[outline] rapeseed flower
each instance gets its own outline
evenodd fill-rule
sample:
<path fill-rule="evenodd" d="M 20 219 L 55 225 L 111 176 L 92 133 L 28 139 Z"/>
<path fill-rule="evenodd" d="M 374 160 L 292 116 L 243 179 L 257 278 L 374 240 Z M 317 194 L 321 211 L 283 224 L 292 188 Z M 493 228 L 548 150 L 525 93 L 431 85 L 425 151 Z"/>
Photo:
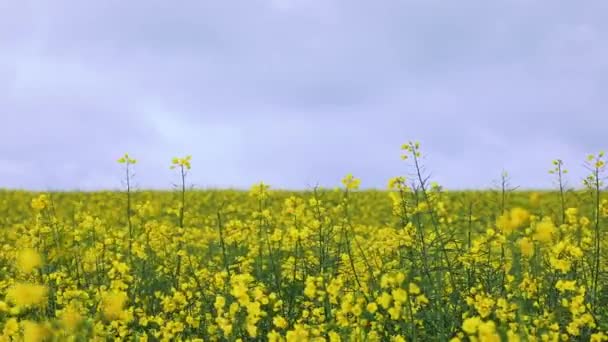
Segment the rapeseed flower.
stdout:
<path fill-rule="evenodd" d="M 525 237 L 523 237 L 518 242 L 520 250 L 523 256 L 529 258 L 533 256 L 534 254 L 534 243 L 529 238 Z"/>
<path fill-rule="evenodd" d="M 6 293 L 6 297 L 17 306 L 21 306 L 25 307 L 42 305 L 46 303 L 48 290 L 46 286 L 28 283 L 17 283 L 9 288 Z"/>
<path fill-rule="evenodd" d="M 475 316 L 467 318 L 463 321 L 462 327 L 463 331 L 470 335 L 473 335 L 477 333 L 478 328 L 482 322 L 482 321 L 479 316 Z"/>
<path fill-rule="evenodd" d="M 552 221 L 550 217 L 546 217 L 536 224 L 535 231 L 533 236 L 534 240 L 547 243 L 551 241 L 556 230 L 556 228 Z"/>
<path fill-rule="evenodd" d="M 42 265 L 42 259 L 39 254 L 35 250 L 30 248 L 22 249 L 18 254 L 17 259 L 17 266 L 22 272 L 27 273 L 31 273 L 35 269 Z"/>
<path fill-rule="evenodd" d="M 516 207 L 507 212 L 500 216 L 496 221 L 496 225 L 504 234 L 509 235 L 515 230 L 522 227 L 528 223 L 530 219 L 530 213 L 526 210 L 522 208 Z"/>
<path fill-rule="evenodd" d="M 105 318 L 109 320 L 117 320 L 124 319 L 126 314 L 124 310 L 125 305 L 127 300 L 127 295 L 123 292 L 108 292 L 103 295 L 101 305 L 102 312 Z"/>

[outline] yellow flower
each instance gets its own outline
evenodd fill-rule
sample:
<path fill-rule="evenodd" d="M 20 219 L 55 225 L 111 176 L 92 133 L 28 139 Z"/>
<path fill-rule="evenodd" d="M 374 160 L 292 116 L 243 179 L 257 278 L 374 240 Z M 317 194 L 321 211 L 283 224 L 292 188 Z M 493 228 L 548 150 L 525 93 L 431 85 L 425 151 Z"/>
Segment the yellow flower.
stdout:
<path fill-rule="evenodd" d="M 44 285 L 40 285 L 25 283 L 17 283 L 7 290 L 6 297 L 10 299 L 15 305 L 20 306 L 29 306 L 40 305 L 46 302 L 47 298 L 47 289 Z"/>
<path fill-rule="evenodd" d="M 249 337 L 255 338 L 256 336 L 257 338 L 257 326 L 254 324 L 246 324 L 246 329 L 248 333 Z"/>
<path fill-rule="evenodd" d="M 577 288 L 575 280 L 568 281 L 566 280 L 558 280 L 555 286 L 555 288 L 561 292 L 562 293 L 566 291 L 576 291 Z"/>
<path fill-rule="evenodd" d="M 508 331 L 507 332 L 507 341 L 510 342 L 520 342 L 521 340 L 520 336 L 516 331 L 510 330 Z"/>
<path fill-rule="evenodd" d="M 398 335 L 394 337 L 390 340 L 393 342 L 406 342 L 406 340 L 403 336 L 399 335 Z"/>
<path fill-rule="evenodd" d="M 46 194 L 41 194 L 36 198 L 32 199 L 31 203 L 31 207 L 36 210 L 39 211 L 47 207 L 49 202 L 48 197 Z"/>
<path fill-rule="evenodd" d="M 25 273 L 31 273 L 34 269 L 42 265 L 42 260 L 39 254 L 35 250 L 30 248 L 26 248 L 19 252 L 17 258 L 17 265 L 20 270 Z"/>
<path fill-rule="evenodd" d="M 61 315 L 61 323 L 68 331 L 73 332 L 77 329 L 77 327 L 82 320 L 82 317 L 77 309 L 72 305 L 68 305 L 63 311 Z"/>
<path fill-rule="evenodd" d="M 510 214 L 511 218 L 511 224 L 514 229 L 516 229 L 528 223 L 528 222 L 530 218 L 530 213 L 526 210 L 522 208 L 517 207 L 512 209 L 511 210 Z"/>
<path fill-rule="evenodd" d="M 248 315 L 253 316 L 260 316 L 262 313 L 261 306 L 259 302 L 251 302 L 246 305 L 247 309 Z"/>
<path fill-rule="evenodd" d="M 183 169 L 187 170 L 191 169 L 191 162 L 192 156 L 188 155 L 187 157 L 181 158 L 176 157 L 172 158 L 172 164 L 170 168 L 173 169 L 177 167 L 183 168 Z"/>
<path fill-rule="evenodd" d="M 608 341 L 608 335 L 607 335 L 603 332 L 598 332 L 591 335 L 590 340 L 592 342 L 601 342 Z"/>
<path fill-rule="evenodd" d="M 107 293 L 103 296 L 101 305 L 103 314 L 106 319 L 111 320 L 118 320 L 124 318 L 125 313 L 123 309 L 125 304 L 127 300 L 127 295 L 123 292 L 111 292 Z"/>
<path fill-rule="evenodd" d="M 399 306 L 394 306 L 387 310 L 390 315 L 392 320 L 397 320 L 400 318 L 401 312 L 401 307 Z"/>
<path fill-rule="evenodd" d="M 315 280 L 311 277 L 309 277 L 306 282 L 306 285 L 304 291 L 305 296 L 312 299 L 313 298 L 316 296 L 316 287 L 314 281 Z"/>
<path fill-rule="evenodd" d="M 27 320 L 22 322 L 23 330 L 23 342 L 36 342 L 45 340 L 48 335 L 47 329 L 43 326 L 37 323 L 32 321 Z"/>
<path fill-rule="evenodd" d="M 558 270 L 562 272 L 562 273 L 566 273 L 570 270 L 571 266 L 571 262 L 565 259 L 560 259 L 553 256 L 551 256 L 549 262 L 550 260 L 550 265 L 556 270 Z"/>
<path fill-rule="evenodd" d="M 420 294 L 420 289 L 417 284 L 413 283 L 410 283 L 409 286 L 409 293 L 415 295 Z"/>
<path fill-rule="evenodd" d="M 287 327 L 288 325 L 288 323 L 286 319 L 281 316 L 275 316 L 273 319 L 273 324 L 277 327 L 282 329 Z"/>
<path fill-rule="evenodd" d="M 337 332 L 333 331 L 330 331 L 328 335 L 329 335 L 329 341 L 332 342 L 339 342 L 341 341 L 341 337 L 340 336 Z"/>
<path fill-rule="evenodd" d="M 566 222 L 569 224 L 573 224 L 577 222 L 578 210 L 578 208 L 570 207 L 571 208 L 567 208 L 565 212 L 566 216 Z"/>
<path fill-rule="evenodd" d="M 118 163 L 125 164 L 136 164 L 137 162 L 138 161 L 130 157 L 128 153 L 125 153 L 125 155 L 117 160 Z"/>
<path fill-rule="evenodd" d="M 383 274 L 380 280 L 380 284 L 381 288 L 385 289 L 390 287 L 393 281 L 392 277 L 388 274 Z"/>
<path fill-rule="evenodd" d="M 522 255 L 529 258 L 533 256 L 534 254 L 534 244 L 529 238 L 525 237 L 519 240 L 519 245 Z"/>
<path fill-rule="evenodd" d="M 293 330 L 288 331 L 286 335 L 286 338 L 287 342 L 293 342 L 308 341 L 309 339 L 309 331 L 305 328 L 302 326 L 298 324 L 296 324 Z"/>
<path fill-rule="evenodd" d="M 242 304 L 246 304 L 249 300 L 248 292 L 248 288 L 246 284 L 240 281 L 236 281 L 233 285 L 231 293 L 234 297 L 238 299 Z"/>
<path fill-rule="evenodd" d="M 267 338 L 269 342 L 277 342 L 282 341 L 282 337 L 279 333 L 274 330 L 272 330 L 267 334 Z"/>
<path fill-rule="evenodd" d="M 16 319 L 15 318 L 11 318 L 6 321 L 6 322 L 4 326 L 3 333 L 3 335 L 8 336 L 12 336 L 16 335 L 19 331 L 19 325 Z"/>
<path fill-rule="evenodd" d="M 496 331 L 496 327 L 494 321 L 486 321 L 488 322 L 483 322 L 479 324 L 478 329 L 478 337 L 481 342 L 501 342 L 500 335 Z"/>
<path fill-rule="evenodd" d="M 482 323 L 480 317 L 476 316 L 465 319 L 463 322 L 462 327 L 462 328 L 467 334 L 472 335 L 476 333 L 479 326 Z"/>
<path fill-rule="evenodd" d="M 347 190 L 356 190 L 359 188 L 361 181 L 360 179 L 356 178 L 351 174 L 347 174 L 342 180 L 342 184 L 344 185 Z"/>
<path fill-rule="evenodd" d="M 541 242 L 547 242 L 551 241 L 556 228 L 552 221 L 550 217 L 545 217 L 542 221 L 537 223 L 535 228 L 535 232 L 533 236 L 534 239 Z"/>
<path fill-rule="evenodd" d="M 381 305 L 384 309 L 388 309 L 390 307 L 392 300 L 392 296 L 386 292 L 383 292 L 380 297 L 376 299 L 376 302 Z"/>
<path fill-rule="evenodd" d="M 401 289 L 393 289 L 391 293 L 393 298 L 396 302 L 403 303 L 407 300 L 407 293 L 405 290 Z"/>
<path fill-rule="evenodd" d="M 429 302 L 428 298 L 423 294 L 416 296 L 416 303 L 422 306 L 428 304 Z"/>
<path fill-rule="evenodd" d="M 261 183 L 255 184 L 253 185 L 250 190 L 250 196 L 251 196 L 260 200 L 263 200 L 269 197 L 269 188 L 271 187 L 263 182 L 259 182 Z"/>
<path fill-rule="evenodd" d="M 496 225 L 503 233 L 507 235 L 511 233 L 515 230 L 525 225 L 529 222 L 530 214 L 527 210 L 517 207 L 510 210 L 511 211 L 500 216 L 496 221 Z"/>
<path fill-rule="evenodd" d="M 217 296 L 214 303 L 214 308 L 219 312 L 223 311 L 224 305 L 225 307 L 226 302 L 225 298 L 222 296 Z"/>
<path fill-rule="evenodd" d="M 475 296 L 475 301 L 474 305 L 476 309 L 482 318 L 487 318 L 492 312 L 494 308 L 495 302 L 495 300 L 487 296 L 479 294 Z"/>
<path fill-rule="evenodd" d="M 405 189 L 407 185 L 405 177 L 394 177 L 389 180 L 387 188 L 390 190 L 401 190 Z"/>

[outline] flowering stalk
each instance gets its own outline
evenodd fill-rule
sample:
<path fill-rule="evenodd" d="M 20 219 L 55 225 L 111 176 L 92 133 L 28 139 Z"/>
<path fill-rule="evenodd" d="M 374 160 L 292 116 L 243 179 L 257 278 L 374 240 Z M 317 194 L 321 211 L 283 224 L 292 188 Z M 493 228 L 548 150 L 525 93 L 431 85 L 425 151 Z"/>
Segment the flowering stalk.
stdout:
<path fill-rule="evenodd" d="M 182 255 L 181 256 L 183 245 L 182 238 L 184 227 L 184 214 L 185 210 L 186 178 L 187 173 L 191 168 L 191 156 L 187 156 L 184 158 L 173 158 L 170 169 L 178 169 L 180 180 L 180 199 L 178 215 L 178 222 L 179 232 L 177 236 L 178 240 L 177 257 L 175 276 L 174 278 L 175 288 L 179 289 L 179 280 L 181 271 Z"/>
<path fill-rule="evenodd" d="M 132 165 L 136 164 L 138 160 L 131 158 L 127 152 L 124 156 L 118 159 L 118 163 L 125 165 L 125 172 L 126 194 L 127 201 L 126 214 L 128 226 L 128 258 L 132 263 L 132 245 L 133 235 L 132 212 L 131 183 L 133 175 L 131 171 Z"/>

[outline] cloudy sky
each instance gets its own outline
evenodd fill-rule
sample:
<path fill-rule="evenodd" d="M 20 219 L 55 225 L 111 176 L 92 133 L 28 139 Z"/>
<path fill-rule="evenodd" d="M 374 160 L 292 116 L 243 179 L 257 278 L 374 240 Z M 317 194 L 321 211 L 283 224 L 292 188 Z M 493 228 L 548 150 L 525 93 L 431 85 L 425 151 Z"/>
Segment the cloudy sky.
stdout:
<path fill-rule="evenodd" d="M 509 172 L 515 186 L 545 188 L 553 186 L 547 171 L 553 158 L 562 158 L 571 170 L 570 184 L 579 185 L 586 154 L 608 148 L 608 1 L 477 0 L 473 1 L 413 0 L 190 0 L 170 1 L 142 0 L 66 1 L 0 0 L 0 187 L 38 189 L 92 189 L 121 187 L 122 168 L 115 160 L 127 151 L 138 159 L 136 179 L 141 188 L 168 188 L 175 179 L 169 167 L 172 156 L 193 155 L 191 182 L 200 187 L 245 187 L 262 180 L 277 188 L 306 188 L 314 185 L 335 186 L 347 172 L 362 178 L 363 187 L 384 187 L 389 177 L 409 173 L 410 164 L 399 160 L 401 143 L 419 139 L 434 179 L 449 188 L 489 188 L 504 169 Z"/>

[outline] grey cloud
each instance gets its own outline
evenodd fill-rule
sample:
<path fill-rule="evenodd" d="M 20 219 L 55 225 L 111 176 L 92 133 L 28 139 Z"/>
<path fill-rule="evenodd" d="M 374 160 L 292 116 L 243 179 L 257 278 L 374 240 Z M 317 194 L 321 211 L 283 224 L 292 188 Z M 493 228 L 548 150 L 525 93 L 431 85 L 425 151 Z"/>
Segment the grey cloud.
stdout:
<path fill-rule="evenodd" d="M 192 153 L 200 168 L 192 174 L 193 183 L 215 186 L 246 186 L 262 178 L 281 187 L 300 187 L 317 182 L 333 186 L 346 171 L 360 175 L 367 186 L 384 186 L 387 178 L 406 169 L 399 159 L 399 145 L 409 139 L 422 139 L 429 156 L 428 163 L 437 179 L 452 187 L 487 186 L 504 168 L 513 170 L 515 180 L 526 186 L 544 183 L 546 163 L 556 156 L 575 161 L 604 146 L 602 127 L 607 123 L 605 91 L 608 77 L 608 26 L 602 18 L 608 6 L 599 0 L 581 4 L 518 0 L 485 2 L 405 1 L 390 0 L 385 2 L 294 0 L 272 1 L 108 1 L 6 2 L 0 16 L 0 48 L 8 53 L 0 55 L 0 96 L 3 142 L 0 152 L 0 186 L 110 187 L 117 183 L 115 157 L 126 150 L 140 155 L 139 179 L 143 187 L 163 187 L 171 177 L 165 164 L 174 155 Z"/>

